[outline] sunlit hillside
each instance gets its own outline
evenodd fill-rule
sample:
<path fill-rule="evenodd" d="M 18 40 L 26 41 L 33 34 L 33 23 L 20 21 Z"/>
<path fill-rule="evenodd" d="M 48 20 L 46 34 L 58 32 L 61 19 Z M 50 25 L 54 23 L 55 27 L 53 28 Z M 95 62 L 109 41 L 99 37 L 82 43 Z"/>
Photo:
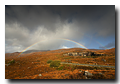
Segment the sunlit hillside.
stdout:
<path fill-rule="evenodd" d="M 10 53 L 6 53 L 5 56 L 5 78 L 8 79 L 115 79 L 115 48 L 110 49 L 106 50 L 92 50 L 80 48 L 71 48 L 69 49 L 63 49 L 47 51 L 35 52 L 28 53 L 24 53 L 20 54 L 20 52 Z M 72 56 L 68 53 L 81 53 L 84 52 L 94 52 L 95 54 L 90 56 L 85 55 L 81 56 L 77 55 L 72 55 Z M 103 53 L 103 55 L 101 55 L 101 56 L 97 53 Z M 99 56 L 97 56 L 98 54 Z"/>

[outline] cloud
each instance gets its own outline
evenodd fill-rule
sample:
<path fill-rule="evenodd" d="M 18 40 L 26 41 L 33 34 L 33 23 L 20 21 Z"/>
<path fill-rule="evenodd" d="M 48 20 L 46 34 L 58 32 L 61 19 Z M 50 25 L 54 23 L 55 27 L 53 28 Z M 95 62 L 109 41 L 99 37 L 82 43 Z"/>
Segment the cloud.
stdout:
<path fill-rule="evenodd" d="M 72 29 L 70 25 L 73 25 L 68 23 L 67 23 L 61 27 L 61 29 L 60 31 L 58 27 L 58 31 L 57 29 L 56 32 L 49 31 L 48 29 L 43 26 L 40 26 L 35 29 L 37 30 L 31 31 L 27 28 L 22 25 L 18 24 L 20 23 L 15 23 L 13 24 L 6 24 L 5 37 L 5 41 L 7 45 L 6 46 L 6 52 L 10 52 L 14 51 L 18 52 L 16 51 L 21 51 L 30 46 L 36 43 L 38 43 L 30 48 L 31 49 L 47 50 L 50 49 L 57 49 L 63 44 L 64 44 L 63 40 L 60 40 L 60 38 L 70 38 L 68 39 L 76 38 L 76 34 L 74 33 L 77 33 L 76 30 Z M 79 38 L 81 38 L 80 36 Z"/>
<path fill-rule="evenodd" d="M 64 46 L 64 45 L 59 49 L 67 49 L 71 47 Z"/>
<path fill-rule="evenodd" d="M 93 39 L 96 35 L 96 37 L 102 37 L 102 38 L 110 36 L 115 35 L 115 21 L 114 6 L 36 6 L 38 5 L 34 6 L 24 5 L 25 6 L 17 5 L 8 5 L 10 6 L 5 6 L 5 36 L 6 52 L 22 51 L 22 50 L 35 43 L 39 41 L 44 40 L 44 42 L 40 42 L 39 45 L 37 44 L 32 47 L 34 49 L 42 49 L 40 50 L 49 49 L 56 49 L 63 45 L 65 46 L 64 42 L 56 39 L 57 38 L 65 38 L 79 41 L 83 39 L 85 35 L 94 36 Z M 11 50 L 8 49 L 12 48 L 11 49 Z"/>
<path fill-rule="evenodd" d="M 24 26 L 28 28 L 28 29 L 32 31 L 37 29 L 37 27 L 41 25 L 48 29 L 47 30 L 55 32 L 59 27 L 61 29 L 62 26 L 66 24 L 66 22 L 70 22 L 74 24 L 73 28 L 77 29 L 77 30 L 81 31 L 81 30 L 87 33 L 89 32 L 93 34 L 94 33 L 96 33 L 101 36 L 107 36 L 111 34 L 115 34 L 115 10 L 114 6 L 6 6 L 5 13 L 6 19 L 6 23 L 13 23 L 17 21 L 17 22 L 22 24 Z"/>

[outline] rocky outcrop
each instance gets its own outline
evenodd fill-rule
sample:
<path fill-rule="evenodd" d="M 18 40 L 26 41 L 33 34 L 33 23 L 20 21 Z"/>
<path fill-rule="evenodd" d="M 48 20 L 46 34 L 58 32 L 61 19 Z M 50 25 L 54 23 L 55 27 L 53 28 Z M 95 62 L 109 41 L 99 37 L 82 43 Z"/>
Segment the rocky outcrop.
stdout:
<path fill-rule="evenodd" d="M 101 53 L 88 52 L 69 52 L 71 53 L 62 54 L 65 56 L 105 56 L 105 54 Z"/>

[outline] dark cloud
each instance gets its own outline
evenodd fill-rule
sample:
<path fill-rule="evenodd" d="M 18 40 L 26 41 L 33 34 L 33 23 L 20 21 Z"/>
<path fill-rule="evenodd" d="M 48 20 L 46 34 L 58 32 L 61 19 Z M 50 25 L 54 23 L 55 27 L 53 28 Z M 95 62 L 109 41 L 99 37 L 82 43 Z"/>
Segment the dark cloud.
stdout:
<path fill-rule="evenodd" d="M 20 23 L 31 30 L 36 29 L 39 25 L 43 25 L 46 28 L 52 31 L 56 30 L 57 27 L 62 25 L 65 24 L 65 21 L 74 23 L 76 26 L 81 27 L 83 27 L 84 30 L 89 30 L 89 32 L 94 33 L 90 30 L 96 29 L 94 30 L 95 32 L 97 31 L 99 35 L 105 35 L 105 34 L 104 32 L 100 32 L 107 29 L 109 29 L 109 32 L 107 33 L 106 34 L 111 34 L 112 32 L 110 31 L 114 31 L 115 21 L 115 10 L 114 6 L 7 6 L 5 9 L 6 19 L 6 23 L 11 22 L 16 22 L 16 21 Z M 59 25 L 55 25 L 59 23 Z M 81 28 L 78 29 L 80 30 L 82 29 Z"/>
<path fill-rule="evenodd" d="M 59 5 L 55 6 L 37 5 L 6 5 L 5 8 L 5 36 L 6 44 L 10 46 L 8 47 L 16 46 L 20 47 L 19 49 L 20 51 L 25 48 L 34 43 L 40 40 L 50 39 L 57 38 L 64 38 L 77 40 L 81 40 L 86 34 L 90 36 L 98 36 L 103 38 L 106 37 L 115 35 L 115 7 L 114 5 L 100 6 L 86 6 L 80 5 L 82 6 L 77 5 L 65 6 Z M 41 46 L 41 49 L 47 49 L 47 47 L 51 48 L 51 44 L 53 49 L 58 47 L 61 46 L 61 43 L 57 41 L 58 43 L 59 44 L 55 46 L 53 41 L 48 44 L 47 42 L 46 44 L 47 46 L 45 47 Z M 16 49 L 15 47 L 14 51 Z"/>

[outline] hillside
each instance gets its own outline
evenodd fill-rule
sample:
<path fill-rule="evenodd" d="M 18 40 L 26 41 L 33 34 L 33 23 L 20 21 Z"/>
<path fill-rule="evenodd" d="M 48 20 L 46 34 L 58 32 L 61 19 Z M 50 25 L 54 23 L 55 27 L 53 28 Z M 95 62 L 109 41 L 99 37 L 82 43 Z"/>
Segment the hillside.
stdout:
<path fill-rule="evenodd" d="M 6 53 L 5 56 L 5 78 L 8 79 L 115 79 L 115 68 L 108 68 L 107 66 L 115 66 L 115 48 L 110 49 L 106 50 L 92 50 L 80 48 L 73 48 L 69 49 L 63 49 L 39 52 L 23 53 L 22 52 L 21 56 L 19 52 L 13 53 Z M 71 52 L 77 53 L 84 52 L 105 53 L 105 56 L 65 56 L 63 55 L 67 53 L 71 53 Z M 59 60 L 60 64 L 58 67 L 51 67 L 51 63 L 48 63 L 49 60 L 56 61 L 54 60 Z M 89 66 L 76 65 L 73 65 L 74 63 L 79 64 L 89 64 L 87 65 Z M 102 65 L 106 66 L 107 67 L 96 67 Z M 88 65 L 91 65 L 98 65 L 93 67 Z M 85 73 L 89 74 L 90 75 L 85 75 Z M 63 63 L 69 63 L 67 64 L 61 64 Z M 72 64 L 69 64 L 70 63 Z"/>
<path fill-rule="evenodd" d="M 25 53 L 23 54 L 28 53 L 37 52 L 41 52 L 50 51 L 48 50 L 28 50 L 22 53 Z"/>

